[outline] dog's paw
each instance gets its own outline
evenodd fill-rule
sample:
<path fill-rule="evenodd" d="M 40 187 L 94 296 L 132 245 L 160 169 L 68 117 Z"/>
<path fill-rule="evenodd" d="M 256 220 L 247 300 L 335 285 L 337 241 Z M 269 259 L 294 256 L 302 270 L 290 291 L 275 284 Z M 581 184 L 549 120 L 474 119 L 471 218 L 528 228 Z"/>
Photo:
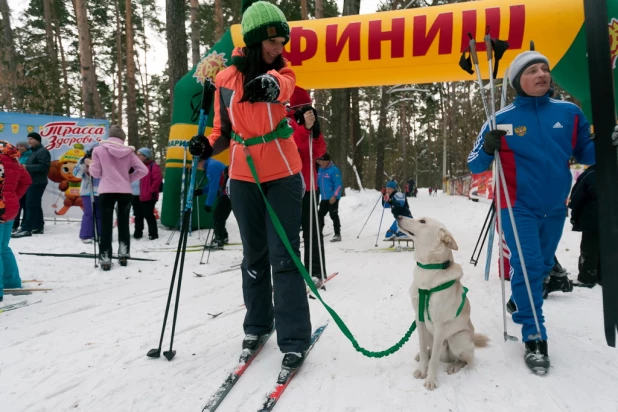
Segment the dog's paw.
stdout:
<path fill-rule="evenodd" d="M 417 368 L 414 373 L 414 377 L 417 379 L 423 379 L 427 377 L 427 368 Z"/>
<path fill-rule="evenodd" d="M 429 378 L 425 380 L 424 385 L 428 390 L 433 390 L 437 388 L 437 383 L 436 379 L 433 379 Z"/>
<path fill-rule="evenodd" d="M 418 363 L 420 360 L 420 353 L 419 351 L 416 355 L 415 359 Z M 428 359 L 432 358 L 431 357 L 431 349 L 428 349 Z"/>
<path fill-rule="evenodd" d="M 451 365 L 447 368 L 447 372 L 449 375 L 454 374 L 460 371 L 466 364 L 465 362 L 457 361 Z"/>

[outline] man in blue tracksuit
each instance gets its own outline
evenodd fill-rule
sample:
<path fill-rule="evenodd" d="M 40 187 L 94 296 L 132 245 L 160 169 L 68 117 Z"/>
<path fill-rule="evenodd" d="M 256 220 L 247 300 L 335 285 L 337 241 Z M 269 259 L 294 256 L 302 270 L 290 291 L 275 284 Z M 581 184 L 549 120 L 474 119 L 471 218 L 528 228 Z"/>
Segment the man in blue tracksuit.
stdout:
<path fill-rule="evenodd" d="M 338 207 L 342 192 L 342 183 L 340 169 L 332 162 L 329 154 L 326 153 L 317 159 L 317 162 L 320 166 L 318 173 L 318 185 L 321 199 L 318 211 L 318 216 L 320 231 L 322 231 L 324 226 L 324 216 L 328 213 L 333 222 L 334 230 L 334 235 L 330 242 L 337 242 L 341 241 L 340 220 L 338 213 Z"/>
<path fill-rule="evenodd" d="M 392 180 L 387 183 L 382 201 L 384 208 L 390 208 L 395 220 L 386 233 L 385 240 L 402 239 L 408 239 L 407 235 L 399 230 L 397 224 L 397 219 L 399 216 L 412 217 L 407 200 L 405 195 L 397 189 L 397 181 Z"/>
<path fill-rule="evenodd" d="M 518 94 L 513 103 L 497 113 L 498 130 L 491 131 L 487 123 L 483 126 L 476 143 L 468 158 L 469 167 L 473 174 L 487 170 L 494 158 L 494 152 L 498 150 L 502 164 L 532 293 L 532 298 L 541 329 L 541 337 L 536 336 L 537 330 L 517 248 L 513 228 L 510 221 L 504 190 L 501 191 L 501 213 L 504 235 L 510 252 L 512 299 L 517 308 L 512 315 L 514 322 L 522 325 L 522 333 L 526 351 L 524 357 L 526 365 L 536 373 L 543 374 L 547 372 L 550 364 L 547 348 L 547 338 L 542 310 L 544 281 L 554 265 L 554 257 L 564 226 L 566 215 L 566 203 L 573 179 L 569 169 L 569 160 L 573 155 L 581 163 L 586 165 L 595 164 L 594 144 L 590 137 L 590 126 L 581 110 L 572 103 L 550 99 L 549 94 L 551 82 L 548 58 L 535 51 L 526 51 L 517 56 L 511 65 L 509 82 Z"/>
<path fill-rule="evenodd" d="M 226 191 L 227 175 L 227 166 L 223 163 L 213 158 L 209 158 L 204 161 L 203 168 L 205 171 L 207 181 L 203 189 L 196 190 L 195 195 L 198 196 L 203 193 L 207 194 L 204 206 L 204 210 L 208 213 L 212 212 L 212 205 L 218 197 L 217 205 L 213 214 L 214 232 L 214 236 L 210 246 L 220 248 L 226 243 L 228 243 L 228 234 L 225 228 L 226 221 L 231 212 L 231 203 Z"/>

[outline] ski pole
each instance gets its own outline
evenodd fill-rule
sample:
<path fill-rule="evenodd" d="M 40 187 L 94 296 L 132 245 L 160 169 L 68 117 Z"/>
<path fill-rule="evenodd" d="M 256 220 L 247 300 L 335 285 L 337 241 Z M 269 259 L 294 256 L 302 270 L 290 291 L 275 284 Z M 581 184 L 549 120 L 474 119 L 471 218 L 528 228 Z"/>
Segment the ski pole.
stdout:
<path fill-rule="evenodd" d="M 383 209 L 380 221 L 378 233 L 376 237 L 376 241 L 375 246 L 376 248 L 378 245 L 378 239 L 380 234 L 381 228 L 381 226 L 383 219 L 385 209 L 383 206 L 382 210 Z"/>
<path fill-rule="evenodd" d="M 200 265 L 203 265 L 203 259 L 206 249 L 208 246 L 208 240 L 212 229 L 209 229 L 206 236 L 205 243 L 203 249 L 203 250 L 200 261 Z"/>
<path fill-rule="evenodd" d="M 492 218 L 489 230 L 489 240 L 487 249 L 486 264 L 484 278 L 485 282 L 489 280 L 489 275 L 491 268 L 492 254 L 494 242 L 495 233 L 496 219 Z M 510 69 L 510 67 L 507 67 L 503 80 L 501 91 L 501 95 L 500 110 L 504 109 L 506 105 L 507 94 L 508 80 Z M 496 171 L 495 162 L 494 162 L 492 175 L 494 176 L 493 183 L 495 189 L 497 180 L 495 179 Z M 500 247 L 504 247 L 502 243 L 504 239 L 501 237 L 499 241 L 500 243 Z"/>
<path fill-rule="evenodd" d="M 474 62 L 477 73 L 477 79 L 481 90 L 480 90 L 484 104 L 485 112 L 489 129 L 493 130 L 494 121 L 491 116 L 485 101 L 485 96 L 483 83 L 479 72 L 478 57 L 476 54 L 476 42 L 469 33 L 470 41 L 470 53 L 471 57 Z M 505 341 L 509 340 L 514 341 L 518 340 L 516 337 L 508 334 L 506 316 L 506 299 L 504 271 L 504 251 L 502 246 L 499 251 L 500 255 L 500 263 L 501 267 L 500 274 L 501 279 L 502 301 L 503 325 L 503 333 Z M 496 190 L 496 199 L 499 233 L 503 235 L 503 229 L 501 211 L 501 198 L 500 200 L 501 188 L 499 181 Z M 498 151 L 496 151 L 494 155 L 496 162 L 496 167 L 500 173 L 501 171 L 501 165 Z M 493 77 L 491 69 L 490 72 L 490 87 L 493 87 Z M 509 200 L 508 190 L 504 184 L 505 198 Z M 490 56 L 491 51 L 488 51 L 488 56 Z"/>
<path fill-rule="evenodd" d="M 150 349 L 146 356 L 156 358 L 160 357 L 165 329 L 175 282 L 176 276 L 178 272 L 178 281 L 169 350 L 162 353 L 168 361 L 172 360 L 177 352 L 173 350 L 173 344 L 178 311 L 186 251 L 189 225 L 192 211 L 194 190 L 199 157 L 194 156 L 192 160 L 192 169 L 189 187 L 186 197 L 186 202 L 181 225 L 179 242 L 174 265 L 166 306 L 158 349 Z M 205 131 L 208 115 L 214 92 L 214 88 L 210 83 L 206 82 L 203 90 L 199 122 L 198 125 L 198 135 L 202 135 Z M 185 146 L 185 158 L 186 156 L 186 144 Z"/>
<path fill-rule="evenodd" d="M 382 195 L 380 195 L 377 201 L 368 217 L 363 226 L 359 232 L 357 239 L 359 238 L 364 228 L 368 222 L 378 204 L 382 198 Z"/>
<path fill-rule="evenodd" d="M 495 156 L 496 166 L 498 170 L 500 181 L 505 192 L 505 197 L 509 216 L 512 227 L 517 249 L 521 262 L 522 270 L 530 302 L 535 325 L 537 330 L 537 334 L 528 336 L 529 340 L 542 339 L 542 335 L 537 315 L 526 266 L 524 256 L 522 250 L 517 228 L 511 203 L 501 162 L 499 155 L 496 152 Z M 500 247 L 501 254 L 502 280 L 504 283 L 504 272 L 503 247 Z M 504 297 L 503 299 L 503 309 L 505 306 Z M 497 213 L 500 219 L 501 213 Z M 503 233 L 502 229 L 500 232 Z"/>
<path fill-rule="evenodd" d="M 213 227 L 211 239 L 211 244 L 209 248 L 208 246 L 208 252 L 206 264 L 210 263 L 209 262 L 210 255 L 212 250 L 212 244 L 214 240 L 215 236 L 215 231 Z M 213 226 L 217 225 L 216 224 L 214 217 L 214 212 L 213 214 Z"/>
<path fill-rule="evenodd" d="M 478 258 L 480 255 L 483 246 L 478 250 L 478 254 L 477 255 L 477 250 L 482 237 L 483 237 L 484 232 L 486 235 L 486 227 L 491 218 L 492 215 L 494 210 L 493 207 L 493 202 L 488 212 L 482 228 L 478 238 L 472 255 L 470 261 L 470 263 L 476 266 L 478 262 Z M 475 255 L 477 256 L 475 259 Z"/>
<path fill-rule="evenodd" d="M 324 283 L 325 278 L 323 257 L 322 252 L 321 231 L 319 227 L 319 223 L 317 207 L 317 203 L 315 187 L 315 168 L 313 154 L 313 131 L 311 131 L 309 138 L 310 170 L 310 203 L 311 201 L 310 210 L 310 239 L 314 228 L 313 222 L 315 222 L 317 233 L 316 233 L 321 273 L 321 282 Z M 313 248 L 313 244 L 310 240 L 311 246 L 310 253 Z M 310 257 L 310 266 L 312 266 L 313 262 Z"/>

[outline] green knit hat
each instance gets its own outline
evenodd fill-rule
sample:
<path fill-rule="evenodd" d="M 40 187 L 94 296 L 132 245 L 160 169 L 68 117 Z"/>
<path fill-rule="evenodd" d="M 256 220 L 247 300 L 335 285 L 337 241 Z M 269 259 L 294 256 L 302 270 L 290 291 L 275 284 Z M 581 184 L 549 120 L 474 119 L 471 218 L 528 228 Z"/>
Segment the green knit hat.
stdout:
<path fill-rule="evenodd" d="M 290 33 L 290 29 L 285 16 L 281 10 L 274 4 L 264 1 L 259 1 L 253 2 L 250 0 L 243 0 L 242 6 L 243 14 L 241 25 L 243 38 L 246 45 L 251 46 L 258 44 L 267 39 L 277 37 L 285 37 L 285 43 L 289 42 Z"/>

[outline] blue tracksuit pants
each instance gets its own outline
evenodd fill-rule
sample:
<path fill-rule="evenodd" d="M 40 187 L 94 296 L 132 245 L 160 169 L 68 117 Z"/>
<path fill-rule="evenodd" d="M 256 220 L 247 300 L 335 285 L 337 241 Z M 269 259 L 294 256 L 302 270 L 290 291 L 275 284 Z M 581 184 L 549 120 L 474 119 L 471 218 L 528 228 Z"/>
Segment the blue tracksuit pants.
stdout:
<path fill-rule="evenodd" d="M 563 231 L 566 212 L 558 215 L 539 217 L 527 208 L 515 206 L 513 210 L 514 216 L 530 284 L 534 305 L 539 322 L 543 341 L 547 339 L 542 310 L 543 302 L 543 281 L 554 266 L 554 256 Z M 522 338 L 524 342 L 531 340 L 531 336 L 537 333 L 536 327 L 522 269 L 521 258 L 517 250 L 514 233 L 510 220 L 508 211 L 505 207 L 501 212 L 504 235 L 511 254 L 510 262 L 511 266 L 511 285 L 512 297 L 518 309 L 512 316 L 514 322 L 522 325 Z"/>

